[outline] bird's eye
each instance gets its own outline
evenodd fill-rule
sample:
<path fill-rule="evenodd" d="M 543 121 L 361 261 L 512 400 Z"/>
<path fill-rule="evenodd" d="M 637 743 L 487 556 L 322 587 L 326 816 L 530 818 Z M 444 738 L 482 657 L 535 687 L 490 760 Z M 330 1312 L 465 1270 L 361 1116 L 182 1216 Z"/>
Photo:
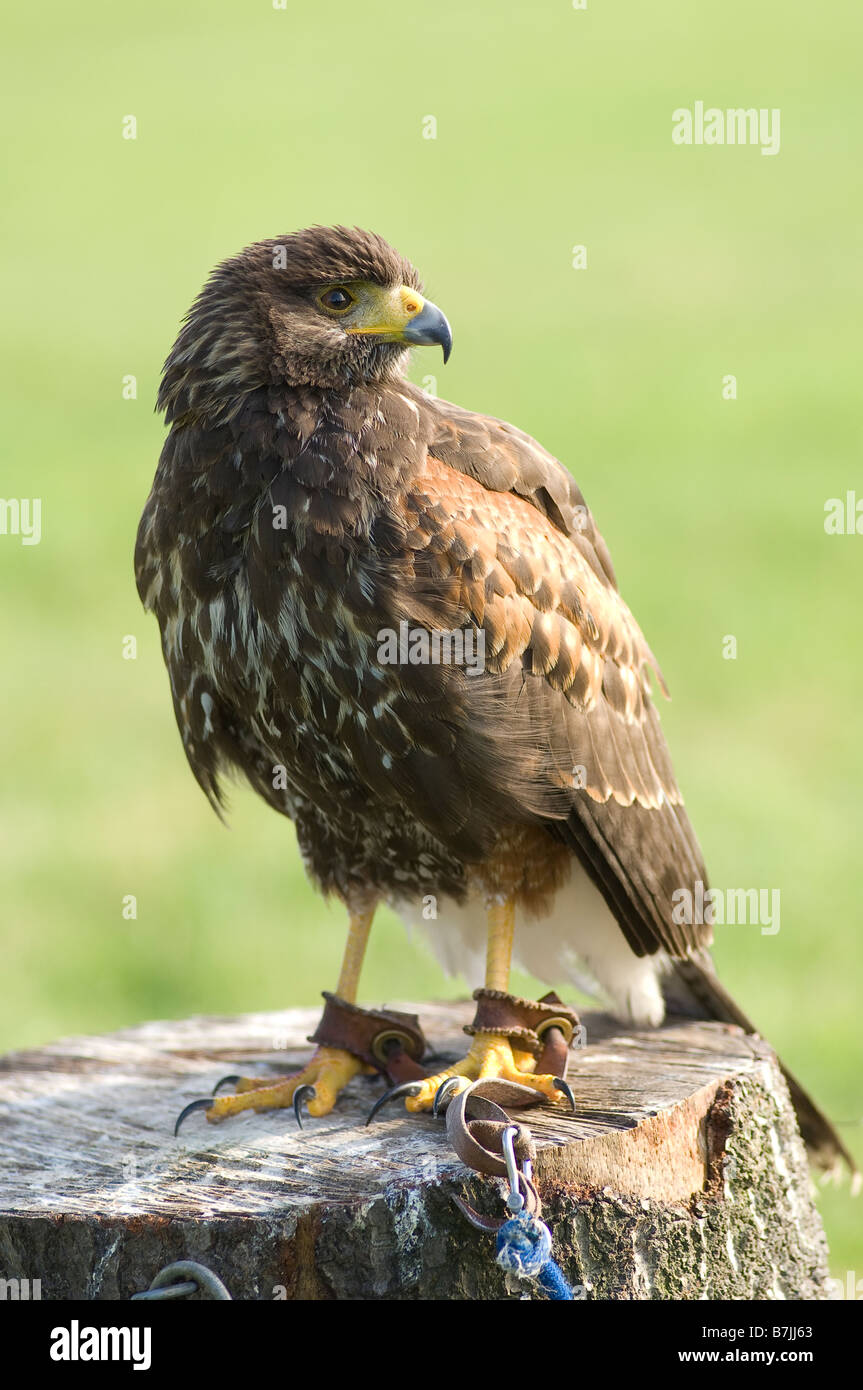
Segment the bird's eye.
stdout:
<path fill-rule="evenodd" d="M 355 302 L 354 297 L 345 287 L 334 287 L 322 293 L 319 297 L 319 302 L 323 307 L 335 312 L 344 312 Z"/>

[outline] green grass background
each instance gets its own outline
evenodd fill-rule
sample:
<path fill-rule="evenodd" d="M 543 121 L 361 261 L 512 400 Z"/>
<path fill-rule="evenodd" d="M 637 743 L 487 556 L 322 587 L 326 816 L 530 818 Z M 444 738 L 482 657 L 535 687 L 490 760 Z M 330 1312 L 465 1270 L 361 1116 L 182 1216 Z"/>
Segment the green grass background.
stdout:
<path fill-rule="evenodd" d="M 290 826 L 240 790 L 225 832 L 189 776 L 176 732 L 154 622 L 140 611 L 130 569 L 134 534 L 164 433 L 152 410 L 160 367 L 181 317 L 213 263 L 252 240 L 324 221 L 376 228 L 416 262 L 454 327 L 455 351 L 445 371 L 436 352 L 416 355 L 414 379 L 434 372 L 441 396 L 516 421 L 565 461 L 578 479 L 612 548 L 622 588 L 660 659 L 675 699 L 662 713 L 677 767 L 716 885 L 780 887 L 783 928 L 771 938 L 748 926 L 720 930 L 716 953 L 725 980 L 862 1154 L 861 1135 L 860 593 L 863 537 L 824 535 L 823 502 L 863 483 L 860 462 L 861 219 L 859 58 L 863 13 L 856 2 L 684 6 L 631 0 L 575 11 L 563 0 L 513 8 L 480 0 L 403 5 L 335 0 L 274 11 L 266 0 L 125 6 L 89 0 L 10 11 L 2 99 L 10 176 L 2 233 L 4 448 L 1 495 L 43 498 L 43 542 L 34 548 L 1 536 L 3 694 L 0 1047 L 32 1046 L 64 1033 L 113 1029 L 145 1018 L 308 1005 L 336 976 L 344 919 L 305 884 Z M 781 108 L 781 153 L 770 159 L 752 148 L 677 148 L 670 140 L 672 109 L 694 103 Z M 464 993 L 383 913 L 371 944 L 362 993 L 371 1000 Z M 863 1270 L 861 1209 L 844 1190 L 821 1197 L 837 1274 Z M 570 268 L 572 244 L 587 244 L 588 270 Z M 722 401 L 724 374 L 738 376 L 738 400 Z M 123 894 L 138 896 L 137 921 L 122 919 Z M 138 400 L 121 399 L 121 378 L 137 376 Z M 122 660 L 124 635 L 138 637 L 138 660 Z M 738 659 L 722 660 L 724 635 L 737 636 Z M 137 141 L 120 138 L 126 114 L 138 119 Z M 438 139 L 422 139 L 424 116 L 437 116 Z"/>

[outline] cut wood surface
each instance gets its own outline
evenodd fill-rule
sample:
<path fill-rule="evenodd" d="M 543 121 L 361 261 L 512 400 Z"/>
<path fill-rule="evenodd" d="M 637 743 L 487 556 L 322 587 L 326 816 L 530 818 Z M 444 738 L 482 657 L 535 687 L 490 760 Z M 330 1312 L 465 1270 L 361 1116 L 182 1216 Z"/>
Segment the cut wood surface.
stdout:
<path fill-rule="evenodd" d="M 319 1009 L 153 1023 L 105 1036 L 72 1038 L 0 1059 L 0 1280 L 39 1280 L 42 1299 L 117 1299 L 146 1288 L 164 1264 L 195 1259 L 217 1273 L 235 1299 L 440 1299 L 540 1297 L 533 1285 L 508 1279 L 494 1264 L 492 1238 L 469 1226 L 450 1198 L 457 1193 L 488 1214 L 505 1215 L 499 1183 L 472 1175 L 449 1150 L 442 1121 L 389 1107 L 366 1129 L 364 1118 L 385 1085 L 379 1077 L 357 1077 L 326 1119 L 309 1119 L 300 1133 L 290 1112 L 247 1112 L 215 1126 L 193 1113 L 175 1140 L 172 1127 L 179 1110 L 227 1073 L 279 1075 L 303 1064 Z M 674 1021 L 659 1031 L 633 1031 L 596 1012 L 583 1015 L 588 1045 L 570 1054 L 569 1074 L 578 1113 L 543 1106 L 520 1113 L 537 1141 L 536 1179 L 555 1240 L 554 1253 L 580 1298 L 827 1298 L 827 1251 L 786 1086 L 768 1044 L 725 1025 Z M 463 1054 L 473 1003 L 392 1005 L 419 1013 L 433 1051 L 451 1058 Z"/>

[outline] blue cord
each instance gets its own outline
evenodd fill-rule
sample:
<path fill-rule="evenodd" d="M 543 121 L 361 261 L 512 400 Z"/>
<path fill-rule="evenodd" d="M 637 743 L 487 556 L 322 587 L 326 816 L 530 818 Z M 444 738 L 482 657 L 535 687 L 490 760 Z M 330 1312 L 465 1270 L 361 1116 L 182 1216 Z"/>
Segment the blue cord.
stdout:
<path fill-rule="evenodd" d="M 560 1268 L 551 1258 L 552 1237 L 548 1227 L 536 1218 L 521 1211 L 505 1223 L 497 1233 L 497 1263 L 506 1271 L 525 1277 L 536 1279 L 551 1301 L 573 1301 L 573 1294 Z"/>
<path fill-rule="evenodd" d="M 560 1268 L 553 1260 L 549 1259 L 540 1271 L 537 1280 L 551 1301 L 573 1301 L 573 1293 Z"/>

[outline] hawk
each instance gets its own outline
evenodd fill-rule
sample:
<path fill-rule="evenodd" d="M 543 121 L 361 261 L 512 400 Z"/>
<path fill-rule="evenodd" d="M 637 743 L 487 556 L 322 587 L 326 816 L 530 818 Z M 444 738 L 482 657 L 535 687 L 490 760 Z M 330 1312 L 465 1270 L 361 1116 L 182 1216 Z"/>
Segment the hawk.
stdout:
<path fill-rule="evenodd" d="M 446 968 L 485 972 L 473 1040 L 464 1059 L 413 1085 L 408 1110 L 428 1110 L 444 1078 L 504 1077 L 553 1103 L 566 1087 L 540 1066 L 539 1018 L 566 1027 L 556 999 L 528 1007 L 507 993 L 512 957 L 538 978 L 593 982 L 632 1025 L 660 1025 L 669 1008 L 753 1028 L 718 981 L 709 957 L 710 926 L 680 919 L 679 893 L 707 883 L 703 859 L 678 790 L 653 697 L 653 682 L 665 689 L 656 660 L 618 589 L 607 547 L 571 474 L 526 432 L 423 393 L 404 376 L 410 347 L 438 345 L 447 360 L 453 338 L 446 317 L 423 293 L 419 273 L 378 235 L 346 227 L 314 228 L 256 243 L 217 266 L 189 312 L 165 365 L 158 401 L 170 428 L 138 532 L 135 564 L 139 595 L 158 620 L 177 721 L 191 771 L 218 812 L 225 774 L 241 774 L 270 806 L 293 821 L 307 872 L 319 889 L 342 900 L 350 921 L 344 961 L 308 1066 L 285 1080 L 239 1079 L 235 1093 L 206 1101 L 208 1119 L 308 1100 L 311 1115 L 328 1114 L 349 1079 L 373 1065 L 356 999 L 362 959 L 377 904 L 384 900 L 409 921 L 421 921 Z M 805 1138 L 825 1165 L 844 1152 L 839 1137 L 790 1077 Z M 394 1035 L 415 1037 L 394 1013 Z"/>

